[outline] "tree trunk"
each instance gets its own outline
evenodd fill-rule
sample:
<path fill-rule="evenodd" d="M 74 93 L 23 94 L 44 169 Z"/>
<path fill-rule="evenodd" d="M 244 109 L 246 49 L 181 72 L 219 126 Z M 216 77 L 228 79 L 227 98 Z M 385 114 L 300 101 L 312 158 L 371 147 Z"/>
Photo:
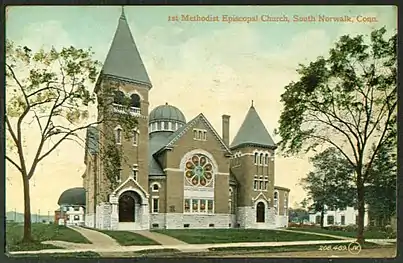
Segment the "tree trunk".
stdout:
<path fill-rule="evenodd" d="M 323 228 L 324 228 L 324 210 L 321 211 L 321 212 L 320 227 Z"/>
<path fill-rule="evenodd" d="M 364 192 L 365 194 L 364 186 L 361 180 L 357 180 L 357 187 L 358 215 L 358 219 L 357 226 L 358 224 L 357 235 L 357 242 L 363 245 L 365 240 L 364 237 L 364 225 L 365 209 L 365 205 Z"/>
<path fill-rule="evenodd" d="M 23 175 L 23 182 L 24 202 L 24 231 L 23 238 L 22 242 L 31 242 L 33 241 L 31 233 L 31 216 L 30 197 L 30 193 L 29 180 L 27 176 Z"/>

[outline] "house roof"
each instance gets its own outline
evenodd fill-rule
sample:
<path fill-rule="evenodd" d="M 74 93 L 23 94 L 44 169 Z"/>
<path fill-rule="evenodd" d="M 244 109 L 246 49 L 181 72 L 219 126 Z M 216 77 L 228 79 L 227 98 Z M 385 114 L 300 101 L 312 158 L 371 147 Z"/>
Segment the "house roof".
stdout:
<path fill-rule="evenodd" d="M 252 104 L 244 120 L 233 141 L 230 146 L 231 149 L 239 147 L 245 145 L 253 145 L 265 147 L 277 147 L 263 123 L 256 110 Z"/>
<path fill-rule="evenodd" d="M 168 137 L 167 140 L 163 146 L 155 153 L 157 154 L 167 148 L 172 147 L 175 142 L 182 137 L 185 132 L 189 130 L 196 122 L 199 119 L 205 123 L 206 125 L 211 131 L 215 136 L 225 150 L 229 153 L 231 153 L 230 149 L 228 147 L 223 141 L 222 139 L 207 119 L 207 118 L 201 113 L 198 115 L 190 121 L 185 125 L 184 125 L 177 130 Z"/>
<path fill-rule="evenodd" d="M 71 188 L 64 191 L 59 198 L 58 203 L 58 205 L 76 205 L 85 206 L 86 204 L 86 193 L 84 188 L 82 187 L 74 187 L 76 188 Z"/>
<path fill-rule="evenodd" d="M 157 133 L 153 133 L 150 135 L 149 144 L 149 160 L 148 164 L 149 170 L 149 175 L 152 176 L 158 176 L 165 175 L 165 174 L 161 167 L 156 160 L 153 155 L 156 152 L 164 146 L 168 140 L 168 137 L 173 133 L 169 132 L 155 132 Z"/>
<path fill-rule="evenodd" d="M 132 35 L 123 10 L 122 8 L 122 13 L 119 19 L 118 26 L 108 53 L 102 69 L 102 74 L 137 83 L 145 85 L 151 89 L 152 85 L 143 62 Z"/>

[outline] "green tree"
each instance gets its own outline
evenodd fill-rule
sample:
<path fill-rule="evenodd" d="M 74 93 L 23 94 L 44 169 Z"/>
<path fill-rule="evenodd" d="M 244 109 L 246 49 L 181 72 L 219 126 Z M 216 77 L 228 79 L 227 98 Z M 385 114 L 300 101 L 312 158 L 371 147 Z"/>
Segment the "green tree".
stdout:
<path fill-rule="evenodd" d="M 293 155 L 303 151 L 308 152 L 314 149 L 319 145 L 328 145 L 336 148 L 354 168 L 356 177 L 352 180 L 356 185 L 357 194 L 358 220 L 357 242 L 364 243 L 365 185 L 377 175 L 369 172 L 381 148 L 390 137 L 396 136 L 397 74 L 397 33 L 387 39 L 385 27 L 372 32 L 368 39 L 361 34 L 353 37 L 348 35 L 342 36 L 329 53 L 328 58 L 320 57 L 308 65 L 301 65 L 297 71 L 300 75 L 300 79 L 287 85 L 281 99 L 284 107 L 280 117 L 280 126 L 278 132 L 282 139 L 279 145 L 285 155 Z"/>
<path fill-rule="evenodd" d="M 289 210 L 289 221 L 291 222 L 295 222 L 302 223 L 306 220 L 307 222 L 309 219 L 309 214 L 307 210 L 302 208 L 293 208 Z"/>
<path fill-rule="evenodd" d="M 331 147 L 309 159 L 314 166 L 314 171 L 309 172 L 307 176 L 301 179 L 301 184 L 306 192 L 307 192 L 308 200 L 311 204 L 309 208 L 312 212 L 321 212 L 321 227 L 323 227 L 323 218 L 327 208 L 336 209 L 344 209 L 348 206 L 352 206 L 355 202 L 355 192 L 350 179 L 353 175 L 353 167 L 347 162 L 342 154 L 335 148 Z"/>
<path fill-rule="evenodd" d="M 34 53 L 30 48 L 18 46 L 11 41 L 6 40 L 6 89 L 7 95 L 5 120 L 7 145 L 6 160 L 14 166 L 21 175 L 23 183 L 24 205 L 24 231 L 23 242 L 32 242 L 31 227 L 30 188 L 30 181 L 34 175 L 38 164 L 53 152 L 65 141 L 73 141 L 81 143 L 80 132 L 93 125 L 115 121 L 119 122 L 124 130 L 133 130 L 137 123 L 136 119 L 124 114 L 103 114 L 92 120 L 89 114 L 90 108 L 97 100 L 90 88 L 97 79 L 100 63 L 92 58 L 93 53 L 90 49 L 86 50 L 71 47 L 63 48 L 59 51 L 54 48 L 47 50 L 41 49 Z M 103 99 L 100 103 L 106 110 L 112 101 L 113 92 L 116 87 L 112 86 L 103 90 Z M 30 142 L 30 148 L 34 147 L 34 154 L 29 158 L 25 142 L 25 138 L 28 133 L 32 134 L 36 132 L 38 136 L 36 142 Z M 129 103 L 123 105 L 129 107 Z"/>
<path fill-rule="evenodd" d="M 393 140 L 381 147 L 378 154 L 375 158 L 372 166 L 370 172 L 372 175 L 372 180 L 368 181 L 368 185 L 366 191 L 366 202 L 369 206 L 369 213 L 371 220 L 374 219 L 378 225 L 384 226 L 386 224 L 390 224 L 391 217 L 396 214 L 396 206 L 397 194 L 396 190 L 397 170 L 397 146 L 396 137 L 395 140 Z"/>

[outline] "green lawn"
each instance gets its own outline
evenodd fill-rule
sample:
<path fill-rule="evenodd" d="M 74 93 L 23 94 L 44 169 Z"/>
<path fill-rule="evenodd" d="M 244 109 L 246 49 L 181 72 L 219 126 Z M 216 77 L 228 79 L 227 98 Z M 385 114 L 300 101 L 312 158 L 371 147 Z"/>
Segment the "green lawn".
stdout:
<path fill-rule="evenodd" d="M 328 234 L 338 236 L 346 237 L 350 237 L 354 238 L 357 237 L 357 232 L 355 231 L 332 230 L 327 229 L 323 229 L 319 227 L 307 228 L 300 228 L 297 227 L 293 228 L 287 228 L 291 230 L 310 232 Z M 395 238 L 395 236 L 393 236 L 393 234 L 382 231 L 369 231 L 369 230 L 364 232 L 364 237 L 367 239 L 384 239 Z"/>
<path fill-rule="evenodd" d="M 269 230 L 245 229 L 182 229 L 178 230 L 154 230 L 156 232 L 167 235 L 191 244 L 216 243 L 252 242 L 270 242 L 293 241 L 318 240 L 336 240 L 336 239 L 328 237 L 297 233 L 287 232 L 283 231 Z"/>
<path fill-rule="evenodd" d="M 23 254 L 9 255 L 9 257 L 18 258 L 22 258 L 20 257 L 27 258 L 39 258 L 43 259 L 50 258 L 99 258 L 101 257 L 98 253 L 94 252 L 78 252 L 76 253 L 62 253 L 42 254 Z"/>
<path fill-rule="evenodd" d="M 6 251 L 29 251 L 45 249 L 50 249 L 59 248 L 51 245 L 40 244 L 41 241 L 55 240 L 71 242 L 78 243 L 90 243 L 87 239 L 77 232 L 64 226 L 61 226 L 53 224 L 33 223 L 32 226 L 32 236 L 35 241 L 31 243 L 26 244 L 21 242 L 23 235 L 23 224 L 13 223 L 6 223 Z"/>
<path fill-rule="evenodd" d="M 101 230 L 93 229 L 95 230 L 105 234 L 111 237 L 116 240 L 119 244 L 123 246 L 140 245 L 158 245 L 160 244 L 156 242 L 141 235 L 132 232 L 126 231 L 119 231 Z"/>

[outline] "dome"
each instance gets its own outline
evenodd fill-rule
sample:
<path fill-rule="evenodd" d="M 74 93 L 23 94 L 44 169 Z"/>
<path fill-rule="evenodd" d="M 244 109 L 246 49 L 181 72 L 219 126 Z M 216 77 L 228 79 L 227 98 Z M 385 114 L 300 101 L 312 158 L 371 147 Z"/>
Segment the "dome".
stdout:
<path fill-rule="evenodd" d="M 86 192 L 84 188 L 82 187 L 78 187 L 74 188 L 71 188 L 64 191 L 59 198 L 58 203 L 58 205 L 74 205 L 85 206 L 86 204 Z"/>
<path fill-rule="evenodd" d="M 185 124 L 186 120 L 184 115 L 177 107 L 170 105 L 169 106 L 167 102 L 165 105 L 162 105 L 158 106 L 152 110 L 149 116 L 149 123 L 151 123 L 157 121 L 168 121 L 177 122 Z"/>

